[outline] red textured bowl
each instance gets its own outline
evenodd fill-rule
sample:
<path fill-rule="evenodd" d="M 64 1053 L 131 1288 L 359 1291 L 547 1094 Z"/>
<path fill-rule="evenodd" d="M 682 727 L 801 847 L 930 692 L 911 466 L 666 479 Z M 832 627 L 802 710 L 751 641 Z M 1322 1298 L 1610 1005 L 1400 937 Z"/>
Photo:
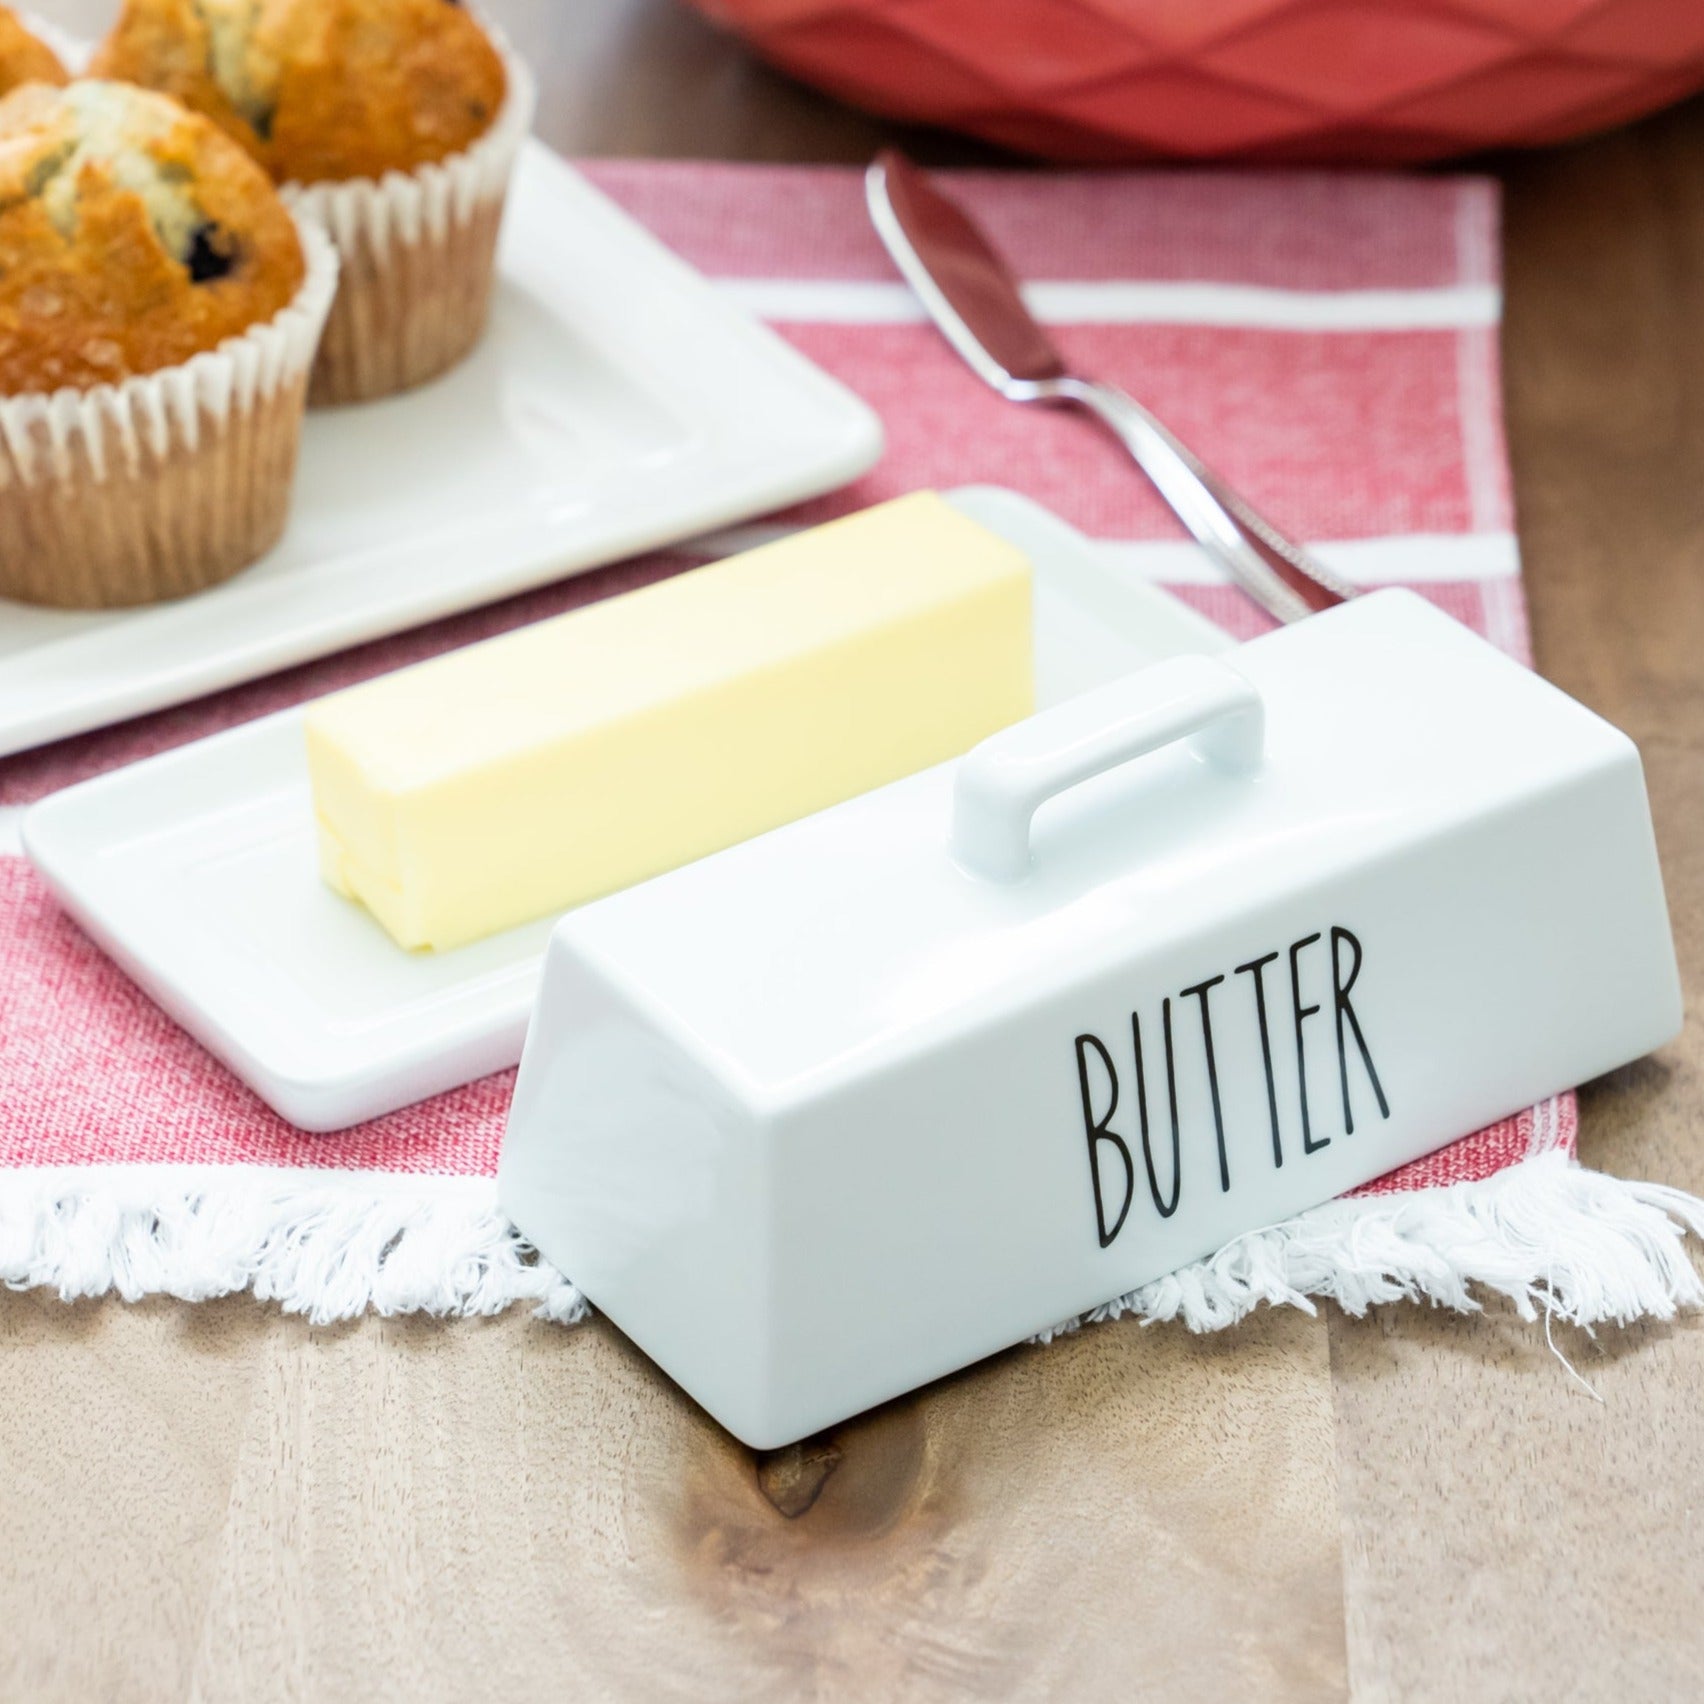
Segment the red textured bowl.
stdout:
<path fill-rule="evenodd" d="M 1491 146 L 1548 143 L 1625 121 L 1704 86 L 1704 0 L 692 0 L 780 67 L 855 104 L 894 118 L 946 125 L 1028 152 L 1069 160 L 1106 162 L 1165 157 L 1414 162 Z"/>

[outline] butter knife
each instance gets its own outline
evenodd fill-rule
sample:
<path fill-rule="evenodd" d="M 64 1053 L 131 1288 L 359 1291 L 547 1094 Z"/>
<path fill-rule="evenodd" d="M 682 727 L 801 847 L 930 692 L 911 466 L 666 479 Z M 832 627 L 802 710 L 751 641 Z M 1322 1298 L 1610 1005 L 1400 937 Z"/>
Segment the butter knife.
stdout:
<path fill-rule="evenodd" d="M 1001 395 L 1015 402 L 1078 408 L 1096 417 L 1121 440 L 1196 541 L 1262 606 L 1281 621 L 1292 621 L 1352 597 L 1356 590 L 1266 521 L 1149 412 L 1126 393 L 1072 371 L 1025 304 L 1009 268 L 974 223 L 898 150 L 886 149 L 871 164 L 865 182 L 870 215 L 884 245 L 941 333 L 977 375 Z"/>

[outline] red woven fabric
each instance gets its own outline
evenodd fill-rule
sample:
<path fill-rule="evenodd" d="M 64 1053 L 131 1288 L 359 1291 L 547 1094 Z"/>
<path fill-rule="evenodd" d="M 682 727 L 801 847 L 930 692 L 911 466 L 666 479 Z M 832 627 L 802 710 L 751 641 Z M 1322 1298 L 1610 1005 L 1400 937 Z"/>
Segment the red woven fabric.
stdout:
<path fill-rule="evenodd" d="M 1511 522 L 1493 327 L 1466 314 L 1460 324 L 1355 331 L 1224 324 L 1070 323 L 1060 337 L 1100 373 L 1139 394 L 1285 528 L 1313 540 L 1504 534 Z M 105 1163 L 247 1165 L 479 1177 L 493 1172 L 512 1075 L 506 1073 L 344 1134 L 308 1137 L 284 1124 L 156 1007 L 63 916 L 22 861 L 0 858 L 0 1169 Z M 1495 193 L 1481 180 L 1128 174 L 1032 177 L 966 174 L 956 186 L 1031 280 L 1093 283 L 1196 281 L 1285 292 L 1446 292 L 1495 283 Z M 1176 525 L 1119 451 L 1082 420 L 1017 412 L 982 389 L 922 325 L 812 320 L 809 290 L 779 317 L 782 333 L 875 405 L 888 427 L 889 454 L 866 479 L 785 518 L 812 520 L 924 485 L 1002 483 L 1039 499 L 1091 533 L 1114 541 L 1174 539 Z M 845 170 L 606 163 L 590 175 L 708 275 L 730 280 L 886 283 L 893 277 L 862 217 L 859 175 Z M 675 553 L 617 566 L 146 718 L 0 762 L 0 805 L 15 803 L 344 684 L 668 574 L 691 558 Z M 1370 1187 L 1385 1191 L 1480 1178 L 1530 1154 L 1574 1145 L 1573 1101 L 1566 1097 L 1475 1135 Z M 1445 573 L 1416 589 L 1522 656 L 1526 624 L 1517 580 Z M 1241 636 L 1268 623 L 1233 589 L 1194 582 L 1177 593 Z"/>

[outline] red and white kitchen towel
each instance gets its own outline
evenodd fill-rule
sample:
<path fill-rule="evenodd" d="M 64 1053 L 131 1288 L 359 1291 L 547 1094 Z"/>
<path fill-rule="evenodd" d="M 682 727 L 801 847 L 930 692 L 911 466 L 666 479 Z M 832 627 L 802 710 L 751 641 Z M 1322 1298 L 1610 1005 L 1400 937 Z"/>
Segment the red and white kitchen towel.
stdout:
<path fill-rule="evenodd" d="M 1408 584 L 1523 658 L 1527 636 L 1500 418 L 1497 211 L 1494 187 L 1478 179 L 1117 173 L 1100 175 L 960 175 L 953 186 L 1013 259 L 1068 352 L 1141 397 L 1265 511 L 1359 584 Z M 570 1279 L 539 1262 L 496 1209 L 493 1176 L 512 1075 L 497 1076 L 339 1136 L 307 1136 L 286 1126 L 150 1002 L 64 917 L 20 858 L 0 855 L 0 1281 L 81 1294 L 211 1296 L 246 1287 L 322 1321 L 376 1310 L 487 1313 L 524 1299 L 565 1320 L 584 1311 Z M 1124 571 L 1152 576 L 1241 636 L 1267 623 L 1189 544 L 1125 455 L 1082 419 L 1014 410 L 983 389 L 944 348 L 892 271 L 863 218 L 859 175 L 849 170 L 600 163 L 588 175 L 672 246 L 878 409 L 888 432 L 888 456 L 866 480 L 757 528 L 803 525 L 916 487 L 995 482 L 1032 495 L 1099 540 Z M 1257 1305 L 1332 1296 L 1352 1309 L 1408 1296 L 1468 1308 L 1477 1290 L 1583 1322 L 1669 1314 L 1704 1297 L 1683 1246 L 1683 1226 L 1704 1231 L 1704 1207 L 1673 1191 L 1601 1177 L 1574 1163 L 1574 1101 L 1565 1095 L 1479 1133 L 1346 1199 L 1259 1233 L 1106 1309 L 1220 1327 Z M 624 564 L 135 722 L 0 762 L 0 818 L 54 788 L 335 687 L 652 579 L 743 539 Z"/>

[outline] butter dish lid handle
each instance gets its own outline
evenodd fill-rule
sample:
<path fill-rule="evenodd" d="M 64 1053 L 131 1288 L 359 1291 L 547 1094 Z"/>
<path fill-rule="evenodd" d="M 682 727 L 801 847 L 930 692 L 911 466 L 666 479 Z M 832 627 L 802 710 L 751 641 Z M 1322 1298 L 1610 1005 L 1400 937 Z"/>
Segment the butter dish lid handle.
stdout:
<path fill-rule="evenodd" d="M 1264 741 L 1264 705 L 1254 685 L 1233 667 L 1212 656 L 1173 658 L 1033 716 L 985 740 L 960 760 L 956 771 L 949 849 L 954 860 L 972 874 L 997 883 L 1022 880 L 1031 868 L 1031 822 L 1036 811 L 1050 798 L 1111 769 L 1188 738 L 1212 764 L 1234 771 L 1251 771 L 1260 765 Z"/>

